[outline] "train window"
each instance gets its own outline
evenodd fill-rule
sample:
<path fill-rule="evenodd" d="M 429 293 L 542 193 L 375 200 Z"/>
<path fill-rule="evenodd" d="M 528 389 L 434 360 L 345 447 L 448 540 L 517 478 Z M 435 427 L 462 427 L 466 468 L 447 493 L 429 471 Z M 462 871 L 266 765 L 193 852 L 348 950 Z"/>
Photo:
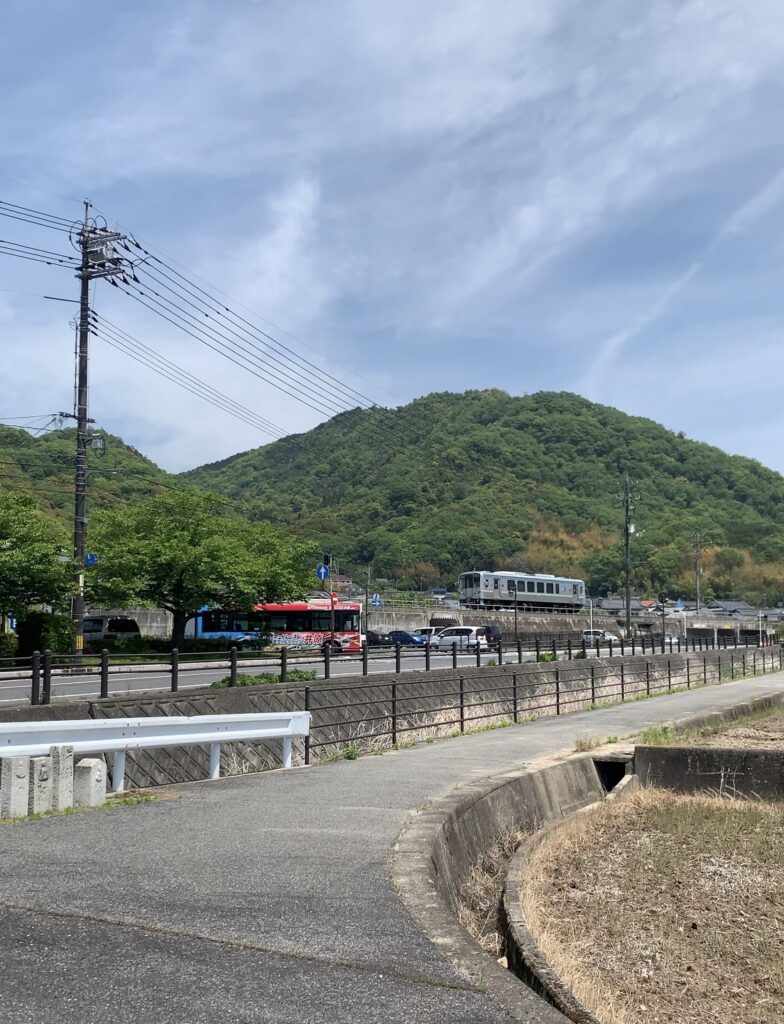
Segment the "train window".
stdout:
<path fill-rule="evenodd" d="M 556 583 L 555 586 L 555 592 L 556 594 L 560 594 L 561 590 L 560 589 L 560 584 Z"/>
<path fill-rule="evenodd" d="M 577 595 L 579 592 L 579 585 L 574 583 L 573 588 L 573 594 Z"/>
<path fill-rule="evenodd" d="M 496 577 L 493 582 L 494 582 L 494 589 L 497 590 L 499 589 L 499 581 Z"/>
<path fill-rule="evenodd" d="M 527 592 L 531 593 L 535 593 L 535 588 L 536 586 L 534 581 L 527 581 Z"/>
<path fill-rule="evenodd" d="M 542 582 L 537 582 L 536 585 L 536 592 L 539 593 L 544 593 L 544 583 Z"/>
<path fill-rule="evenodd" d="M 515 580 L 509 579 L 507 581 L 507 590 L 510 592 L 514 592 L 516 589 L 516 585 Z"/>
<path fill-rule="evenodd" d="M 551 595 L 554 591 L 554 585 L 551 583 L 547 583 L 546 586 L 546 592 Z"/>

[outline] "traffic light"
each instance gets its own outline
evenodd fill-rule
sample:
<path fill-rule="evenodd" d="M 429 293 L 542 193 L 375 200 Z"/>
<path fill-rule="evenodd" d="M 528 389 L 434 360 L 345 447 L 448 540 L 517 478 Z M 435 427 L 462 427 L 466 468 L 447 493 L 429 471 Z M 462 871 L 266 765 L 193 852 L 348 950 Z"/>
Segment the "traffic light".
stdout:
<path fill-rule="evenodd" d="M 324 565 L 331 569 L 332 565 L 332 553 L 325 553 L 322 560 Z"/>

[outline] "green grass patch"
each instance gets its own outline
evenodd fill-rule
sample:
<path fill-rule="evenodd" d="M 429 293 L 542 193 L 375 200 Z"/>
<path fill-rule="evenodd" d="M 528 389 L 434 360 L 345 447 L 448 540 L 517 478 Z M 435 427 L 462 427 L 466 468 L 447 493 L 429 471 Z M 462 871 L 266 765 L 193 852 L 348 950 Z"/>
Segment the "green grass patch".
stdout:
<path fill-rule="evenodd" d="M 252 674 L 238 673 L 236 685 L 241 686 L 274 685 L 282 683 L 280 674 L 270 673 Z M 316 671 L 292 669 L 287 672 L 286 682 L 302 682 L 313 681 L 317 679 Z M 209 687 L 219 689 L 231 687 L 231 676 L 228 675 L 212 683 Z"/>
<path fill-rule="evenodd" d="M 105 803 L 95 807 L 70 807 L 62 810 L 42 812 L 19 817 L 0 819 L 0 825 L 16 824 L 52 818 L 66 817 L 122 807 L 133 806 L 153 802 L 158 798 L 153 795 L 140 794 L 118 797 L 109 797 Z"/>

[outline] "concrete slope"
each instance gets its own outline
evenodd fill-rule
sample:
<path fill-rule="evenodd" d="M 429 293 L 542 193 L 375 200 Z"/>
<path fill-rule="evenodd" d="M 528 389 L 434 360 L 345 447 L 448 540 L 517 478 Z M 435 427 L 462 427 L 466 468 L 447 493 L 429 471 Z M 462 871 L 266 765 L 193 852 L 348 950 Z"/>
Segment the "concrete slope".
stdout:
<path fill-rule="evenodd" d="M 511 1019 L 486 993 L 471 986 L 418 930 L 388 881 L 389 849 L 411 813 L 460 782 L 518 766 L 522 761 L 572 746 L 578 736 L 623 735 L 640 728 L 784 689 L 784 673 L 445 741 L 355 761 L 184 786 L 152 803 L 0 827 L 0 923 L 5 939 L 0 966 L 0 1021 L 38 1021 L 240 1022 L 260 1021 L 325 1022 L 505 1022 Z"/>

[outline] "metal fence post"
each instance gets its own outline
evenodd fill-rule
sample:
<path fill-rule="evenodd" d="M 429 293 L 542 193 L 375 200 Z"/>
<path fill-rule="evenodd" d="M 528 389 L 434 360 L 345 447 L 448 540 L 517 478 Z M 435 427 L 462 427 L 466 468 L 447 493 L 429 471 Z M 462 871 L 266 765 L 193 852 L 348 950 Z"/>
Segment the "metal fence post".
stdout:
<path fill-rule="evenodd" d="M 570 637 L 567 641 L 567 657 L 570 662 L 572 659 L 572 641 Z"/>
<path fill-rule="evenodd" d="M 503 647 L 502 642 L 500 639 L 498 642 L 498 662 L 499 666 L 503 664 Z"/>
<path fill-rule="evenodd" d="M 621 658 L 625 657 L 625 641 L 623 637 L 622 636 L 620 641 L 621 653 Z"/>
<path fill-rule="evenodd" d="M 391 728 L 392 742 L 393 746 L 397 744 L 397 682 L 391 682 Z"/>
<path fill-rule="evenodd" d="M 632 656 L 635 656 L 636 652 L 635 651 L 635 638 L 634 634 L 632 634 L 631 641 L 631 652 Z"/>
<path fill-rule="evenodd" d="M 731 680 L 735 680 L 735 657 L 733 653 L 730 657 Z"/>
<path fill-rule="evenodd" d="M 752 653 L 753 659 L 753 663 L 752 672 L 755 677 L 757 673 L 757 653 L 755 649 Z"/>
<path fill-rule="evenodd" d="M 536 659 L 538 663 L 540 656 L 540 640 L 538 636 L 535 639 L 535 647 Z"/>
<path fill-rule="evenodd" d="M 557 662 L 557 647 L 556 640 L 553 639 L 551 645 L 551 652 L 553 656 L 553 660 Z"/>
<path fill-rule="evenodd" d="M 430 671 L 431 667 L 431 652 L 429 638 L 425 645 L 425 667 L 426 671 Z"/>
<path fill-rule="evenodd" d="M 668 688 L 669 692 L 672 688 L 671 660 L 668 657 L 667 664 L 667 670 Z"/>
<path fill-rule="evenodd" d="M 368 647 L 367 642 L 363 642 L 362 647 L 362 675 L 367 676 L 369 671 L 368 662 Z"/>
<path fill-rule="evenodd" d="M 686 677 L 687 689 L 690 689 L 691 685 L 690 672 L 690 660 L 687 655 L 686 664 Z"/>
<path fill-rule="evenodd" d="M 600 642 L 597 638 L 595 645 L 597 658 L 601 658 L 601 649 Z"/>
<path fill-rule="evenodd" d="M 460 726 L 460 732 L 464 734 L 465 728 L 465 703 L 464 682 L 464 678 L 461 676 L 459 680 L 459 704 Z"/>
<path fill-rule="evenodd" d="M 41 703 L 49 706 L 51 698 L 51 659 L 52 655 L 50 650 L 45 650 L 42 657 L 43 677 L 43 690 Z"/>
<path fill-rule="evenodd" d="M 742 664 L 742 676 L 745 677 L 747 672 L 746 661 L 746 652 L 744 651 L 741 656 Z"/>
<path fill-rule="evenodd" d="M 280 682 L 283 683 L 287 682 L 288 674 L 288 649 L 284 645 L 281 650 Z"/>
<path fill-rule="evenodd" d="M 451 645 L 452 647 L 452 666 L 453 670 L 456 670 L 458 666 L 458 655 L 457 644 L 455 643 Z"/>
<path fill-rule="evenodd" d="M 477 638 L 476 651 L 475 650 L 476 659 L 476 666 L 481 668 L 481 650 L 479 642 Z"/>
<path fill-rule="evenodd" d="M 34 651 L 31 658 L 31 704 L 34 706 L 40 704 L 40 665 L 41 655 L 39 651 Z"/>
<path fill-rule="evenodd" d="M 179 668 L 179 662 L 178 657 L 179 653 L 177 648 L 173 648 L 171 652 L 170 662 L 171 668 L 171 692 L 177 692 L 178 688 Z"/>
<path fill-rule="evenodd" d="M 324 648 L 324 678 L 328 680 L 331 676 L 331 647 L 329 643 L 327 643 Z"/>
<path fill-rule="evenodd" d="M 395 643 L 395 671 L 398 675 L 401 671 L 401 647 L 400 643 Z"/>
<path fill-rule="evenodd" d="M 517 644 L 517 654 L 518 664 L 522 664 L 522 641 L 518 639 Z"/>
<path fill-rule="evenodd" d="M 583 636 L 581 647 L 582 645 L 582 656 L 583 658 L 587 658 L 587 652 L 586 641 L 584 637 Z"/>
<path fill-rule="evenodd" d="M 722 680 L 721 669 L 721 655 L 719 652 L 718 657 L 718 662 L 717 660 L 718 669 L 718 681 L 720 684 Z"/>
<path fill-rule="evenodd" d="M 593 706 L 596 702 L 595 672 L 595 665 L 591 664 L 590 669 L 591 693 L 591 703 Z"/>
<path fill-rule="evenodd" d="M 703 657 L 703 684 L 707 686 L 707 657 L 705 654 Z"/>
<path fill-rule="evenodd" d="M 651 691 L 650 666 L 650 661 L 646 660 L 646 695 L 650 696 Z"/>
<path fill-rule="evenodd" d="M 513 673 L 512 676 L 513 704 L 513 720 L 516 724 L 518 721 L 518 703 L 517 680 L 517 673 Z"/>
<path fill-rule="evenodd" d="M 560 707 L 560 671 L 557 667 L 555 670 L 555 684 L 556 706 L 556 715 L 560 715 L 561 712 Z"/>
<path fill-rule="evenodd" d="M 109 678 L 109 650 L 103 649 L 100 655 L 100 698 L 108 698 Z"/>
<path fill-rule="evenodd" d="M 620 666 L 620 675 L 621 697 L 621 702 L 624 702 L 625 698 L 625 668 L 623 660 Z"/>
<path fill-rule="evenodd" d="M 235 687 L 237 684 L 237 648 L 233 646 L 230 650 L 230 686 Z"/>
<path fill-rule="evenodd" d="M 305 765 L 310 765 L 310 729 L 305 737 L 304 750 L 304 761 Z M 310 711 L 310 687 L 306 686 L 304 689 L 304 711 Z"/>
<path fill-rule="evenodd" d="M 613 642 L 611 639 L 608 644 L 608 655 L 611 659 L 613 655 Z"/>

